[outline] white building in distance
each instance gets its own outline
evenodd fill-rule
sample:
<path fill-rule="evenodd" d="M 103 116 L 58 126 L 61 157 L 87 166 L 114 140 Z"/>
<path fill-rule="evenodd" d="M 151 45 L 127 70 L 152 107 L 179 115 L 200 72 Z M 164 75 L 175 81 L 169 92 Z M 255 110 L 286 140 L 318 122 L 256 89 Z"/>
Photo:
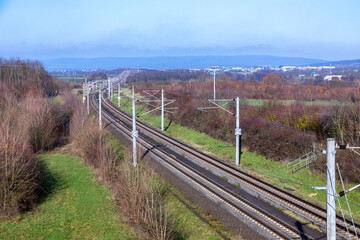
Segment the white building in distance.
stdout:
<path fill-rule="evenodd" d="M 342 75 L 327 75 L 324 77 L 324 81 L 330 81 L 334 78 L 342 79 Z"/>

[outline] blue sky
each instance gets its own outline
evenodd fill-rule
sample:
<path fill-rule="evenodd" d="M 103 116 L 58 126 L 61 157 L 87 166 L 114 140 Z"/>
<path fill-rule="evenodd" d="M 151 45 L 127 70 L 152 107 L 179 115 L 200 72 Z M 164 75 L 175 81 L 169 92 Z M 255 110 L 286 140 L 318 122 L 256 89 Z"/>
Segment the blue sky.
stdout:
<path fill-rule="evenodd" d="M 332 60 L 360 58 L 360 13 L 360 1 L 356 0 L 250 0 L 224 0 L 220 1 L 204 0 L 101 0 L 0 0 L 0 56 L 7 57 L 39 58 L 82 57 L 133 56 L 221 55 L 262 54 L 280 56 L 308 57 Z"/>

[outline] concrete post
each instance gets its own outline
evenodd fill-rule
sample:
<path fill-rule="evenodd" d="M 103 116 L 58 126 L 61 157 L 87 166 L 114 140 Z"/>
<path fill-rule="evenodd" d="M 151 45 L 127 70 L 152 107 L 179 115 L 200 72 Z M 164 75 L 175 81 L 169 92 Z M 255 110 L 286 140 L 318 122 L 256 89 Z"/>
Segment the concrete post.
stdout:
<path fill-rule="evenodd" d="M 99 128 L 101 131 L 102 127 L 102 112 L 101 114 L 102 108 L 102 101 L 101 103 L 102 99 L 102 95 L 101 88 L 99 90 Z"/>
<path fill-rule="evenodd" d="M 86 86 L 87 90 L 87 92 L 86 96 L 87 100 L 87 110 L 88 116 L 90 112 L 89 101 L 90 88 L 87 84 L 87 88 Z"/>
<path fill-rule="evenodd" d="M 214 101 L 216 98 L 216 85 L 215 80 L 216 70 L 214 67 Z"/>
<path fill-rule="evenodd" d="M 110 82 L 110 92 L 111 102 L 113 99 L 113 92 L 114 94 L 113 84 L 111 80 Z"/>
<path fill-rule="evenodd" d="M 83 104 L 85 104 L 86 92 L 86 83 L 87 81 L 85 77 L 85 83 L 83 85 Z"/>
<path fill-rule="evenodd" d="M 120 82 L 118 85 L 118 107 L 120 107 L 121 95 L 120 96 L 121 91 L 120 88 L 121 90 L 120 86 Z"/>
<path fill-rule="evenodd" d="M 109 98 L 111 98 L 110 95 L 111 95 L 110 88 L 110 77 L 108 77 L 108 90 Z"/>
<path fill-rule="evenodd" d="M 236 165 L 238 166 L 240 164 L 241 154 L 241 131 L 239 121 L 240 121 L 239 104 L 239 97 L 237 97 L 236 100 L 236 126 L 235 130 L 236 140 Z"/>
<path fill-rule="evenodd" d="M 335 201 L 337 193 L 336 194 L 335 183 L 335 152 L 336 154 L 335 147 L 335 140 L 332 138 L 328 138 L 327 141 L 327 187 L 326 185 L 327 193 L 327 239 L 330 240 L 335 240 L 336 238 L 336 208 Z"/>
<path fill-rule="evenodd" d="M 136 131 L 136 117 L 135 102 L 134 87 L 132 87 L 132 91 L 133 95 L 132 104 L 133 122 L 133 129 L 132 133 L 133 143 L 133 166 L 136 167 L 137 163 L 137 156 L 136 143 L 136 139 L 138 136 L 138 131 Z"/>
<path fill-rule="evenodd" d="M 164 131 L 164 91 L 162 88 L 161 93 L 161 130 Z"/>

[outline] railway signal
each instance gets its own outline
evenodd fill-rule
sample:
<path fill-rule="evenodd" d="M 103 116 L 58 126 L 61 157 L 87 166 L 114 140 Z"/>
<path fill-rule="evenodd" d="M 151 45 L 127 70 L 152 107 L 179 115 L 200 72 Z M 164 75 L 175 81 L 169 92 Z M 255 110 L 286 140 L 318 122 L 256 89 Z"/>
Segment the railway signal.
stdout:
<path fill-rule="evenodd" d="M 236 99 L 223 99 L 213 100 L 209 99 L 208 101 L 214 105 L 216 106 L 208 107 L 201 107 L 197 109 L 201 111 L 206 111 L 209 109 L 221 109 L 230 114 L 236 117 L 236 126 L 235 130 L 236 142 L 236 153 L 235 162 L 238 167 L 240 165 L 241 155 L 241 137 L 240 118 L 240 113 L 239 109 L 240 101 L 238 96 Z M 236 114 L 233 113 L 224 107 L 226 105 L 232 101 L 236 101 Z M 220 103 L 218 103 L 216 102 L 220 102 Z M 221 103 L 221 102 L 225 102 L 223 103 Z"/>

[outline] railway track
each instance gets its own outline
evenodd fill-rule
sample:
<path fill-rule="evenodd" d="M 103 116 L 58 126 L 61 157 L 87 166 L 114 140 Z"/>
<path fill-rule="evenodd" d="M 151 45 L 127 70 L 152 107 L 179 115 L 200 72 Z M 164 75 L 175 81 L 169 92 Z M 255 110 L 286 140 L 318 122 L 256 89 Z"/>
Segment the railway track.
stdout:
<path fill-rule="evenodd" d="M 223 187 L 223 186 L 208 176 L 192 168 L 185 164 L 175 156 L 162 148 L 156 148 L 157 143 L 140 134 L 138 138 L 138 145 L 145 150 L 152 149 L 151 153 L 154 158 L 160 160 L 161 164 L 167 167 L 170 171 L 184 179 L 196 189 L 213 200 L 236 217 L 250 225 L 264 236 L 271 239 L 312 239 L 311 237 L 306 235 L 287 223 L 260 208 L 261 207 L 256 206 L 244 198 Z M 107 122 L 112 123 L 115 128 L 125 136 L 131 140 L 131 129 L 129 125 L 119 120 L 116 112 L 114 112 L 109 104 L 104 104 L 103 109 L 103 117 Z M 98 108 L 96 98 L 96 94 L 91 94 L 91 104 L 93 109 L 97 110 Z"/>
<path fill-rule="evenodd" d="M 266 200 L 274 203 L 284 209 L 291 211 L 301 218 L 305 219 L 325 232 L 326 230 L 326 210 L 320 207 L 310 203 L 285 191 L 275 187 L 248 174 L 211 156 L 205 154 L 174 139 L 139 121 L 137 121 L 137 126 L 143 133 L 167 146 L 172 148 L 179 153 L 187 156 L 197 163 L 206 168 L 230 179 L 244 187 L 248 192 L 257 195 Z M 132 118 L 117 108 L 109 101 L 105 99 L 104 105 L 113 112 L 120 117 L 122 121 L 129 123 L 132 121 Z M 338 215 L 337 218 L 337 234 L 339 238 L 348 239 L 347 229 L 342 217 Z M 353 226 L 350 220 L 347 220 L 347 226 L 352 239 L 356 239 L 356 234 Z M 358 237 L 360 232 L 360 225 L 356 224 L 355 226 Z"/>

